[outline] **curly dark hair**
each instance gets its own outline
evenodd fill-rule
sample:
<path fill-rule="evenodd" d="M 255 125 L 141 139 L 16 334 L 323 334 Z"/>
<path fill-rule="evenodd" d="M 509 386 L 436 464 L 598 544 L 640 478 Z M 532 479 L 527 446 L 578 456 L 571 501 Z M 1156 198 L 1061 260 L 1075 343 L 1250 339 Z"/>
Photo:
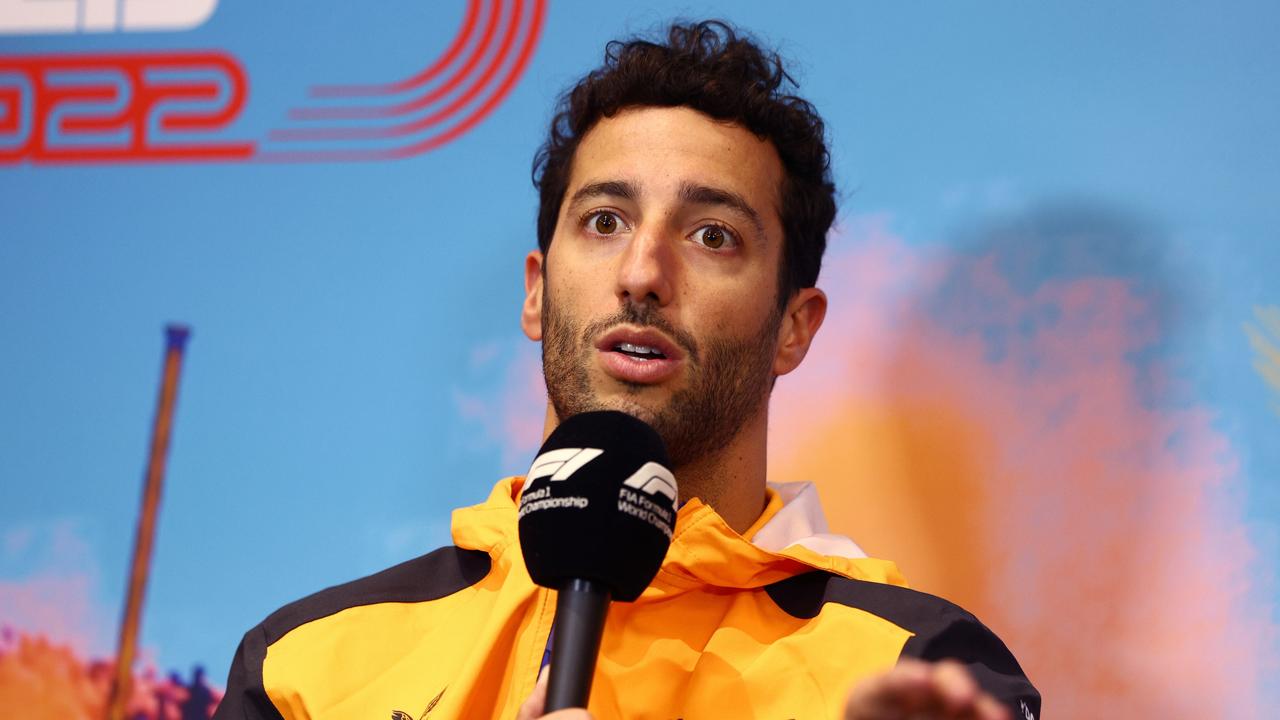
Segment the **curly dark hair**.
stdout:
<path fill-rule="evenodd" d="M 639 38 L 607 44 L 603 66 L 591 72 L 560 97 L 547 139 L 534 157 L 533 178 L 540 199 L 537 227 L 538 247 L 548 252 L 568 183 L 573 156 L 582 138 L 601 119 L 635 107 L 689 107 L 718 120 L 734 122 L 774 145 L 785 171 L 781 197 L 780 220 L 785 234 L 783 258 L 779 270 L 779 306 L 783 307 L 797 289 L 815 286 L 826 244 L 826 235 L 836 215 L 835 188 L 831 175 L 823 122 L 810 102 L 785 92 L 798 87 L 776 53 L 764 51 L 758 43 L 721 21 L 673 24 L 667 31 L 666 44 Z"/>

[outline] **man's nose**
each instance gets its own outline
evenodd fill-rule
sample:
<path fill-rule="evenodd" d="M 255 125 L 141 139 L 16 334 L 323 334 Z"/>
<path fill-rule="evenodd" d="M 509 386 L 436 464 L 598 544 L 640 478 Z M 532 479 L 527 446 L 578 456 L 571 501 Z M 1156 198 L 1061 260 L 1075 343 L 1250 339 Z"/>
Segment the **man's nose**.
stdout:
<path fill-rule="evenodd" d="M 617 275 L 617 293 L 620 300 L 624 301 L 652 303 L 660 307 L 669 304 L 673 298 L 677 256 L 676 249 L 666 231 L 655 227 L 650 229 L 639 229 L 632 237 L 621 257 Z"/>

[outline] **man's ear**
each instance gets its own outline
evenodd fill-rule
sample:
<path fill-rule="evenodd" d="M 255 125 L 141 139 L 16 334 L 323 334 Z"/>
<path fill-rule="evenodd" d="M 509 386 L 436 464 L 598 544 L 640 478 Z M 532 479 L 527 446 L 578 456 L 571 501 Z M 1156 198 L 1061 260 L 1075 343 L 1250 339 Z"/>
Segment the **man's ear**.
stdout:
<path fill-rule="evenodd" d="M 823 322 L 827 308 L 827 298 L 823 291 L 815 287 L 803 288 L 796 292 L 787 305 L 779 329 L 778 346 L 773 365 L 774 376 L 785 375 L 798 367 L 806 355 L 814 337 Z"/>
<path fill-rule="evenodd" d="M 544 276 L 543 272 L 544 256 L 540 250 L 533 250 L 526 257 L 524 272 L 524 283 L 526 296 L 521 310 L 521 326 L 527 337 L 534 341 L 540 341 L 542 337 L 542 296 L 544 289 Z"/>

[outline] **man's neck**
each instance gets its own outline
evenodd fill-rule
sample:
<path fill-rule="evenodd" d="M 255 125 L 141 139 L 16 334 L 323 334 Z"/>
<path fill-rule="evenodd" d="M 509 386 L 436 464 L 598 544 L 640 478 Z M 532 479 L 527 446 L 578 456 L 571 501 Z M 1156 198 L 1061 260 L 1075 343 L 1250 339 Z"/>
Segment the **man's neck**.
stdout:
<path fill-rule="evenodd" d="M 756 422 L 743 428 L 734 439 L 717 453 L 672 470 L 677 479 L 681 503 L 695 496 L 714 509 L 734 531 L 742 534 L 758 519 L 766 504 L 766 471 L 767 461 L 765 433 L 766 422 L 761 421 L 758 428 L 758 438 L 752 436 L 757 433 Z"/>
<path fill-rule="evenodd" d="M 691 463 L 671 468 L 678 484 L 680 503 L 696 497 L 716 511 L 731 529 L 742 534 L 758 519 L 766 504 L 767 432 L 767 404 L 754 418 L 746 423 L 733 438 L 716 452 Z M 553 408 L 548 404 L 545 418 L 543 439 L 549 436 L 559 422 Z"/>

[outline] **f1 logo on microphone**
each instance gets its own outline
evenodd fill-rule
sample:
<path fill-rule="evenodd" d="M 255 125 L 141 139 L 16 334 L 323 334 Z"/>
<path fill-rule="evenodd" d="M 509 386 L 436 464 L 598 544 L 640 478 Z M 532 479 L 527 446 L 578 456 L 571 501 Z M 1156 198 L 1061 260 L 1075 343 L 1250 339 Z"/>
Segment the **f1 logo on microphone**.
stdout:
<path fill-rule="evenodd" d="M 664 466 L 656 462 L 650 462 L 646 463 L 624 482 L 625 486 L 646 492 L 651 495 L 662 494 L 675 503 L 677 493 L 675 479 L 672 473 Z"/>
<path fill-rule="evenodd" d="M 543 453 L 536 458 L 527 474 L 526 481 L 530 483 L 539 478 L 550 476 L 550 481 L 559 481 L 568 479 L 575 472 L 586 464 L 603 454 L 603 450 L 594 448 L 561 448 Z"/>
<path fill-rule="evenodd" d="M 526 476 L 526 482 L 530 483 L 546 476 L 552 481 L 560 481 L 568 479 L 579 469 L 603 454 L 603 450 L 595 448 L 561 448 L 543 453 L 535 459 Z M 651 461 L 646 463 L 623 482 L 624 486 L 653 495 L 661 494 L 676 503 L 677 488 L 674 476 L 666 467 L 659 463 Z"/>

